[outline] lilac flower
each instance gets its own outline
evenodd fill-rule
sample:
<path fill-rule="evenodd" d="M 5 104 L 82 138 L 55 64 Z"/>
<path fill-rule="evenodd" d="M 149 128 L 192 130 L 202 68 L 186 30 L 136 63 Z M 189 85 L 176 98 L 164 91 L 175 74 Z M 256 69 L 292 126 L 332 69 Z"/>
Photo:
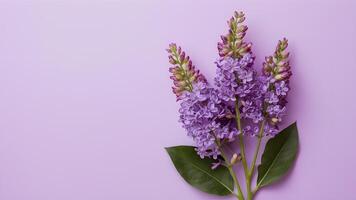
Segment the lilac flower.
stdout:
<path fill-rule="evenodd" d="M 278 127 L 277 127 L 274 125 L 272 125 L 268 123 L 266 123 L 264 127 L 264 135 L 267 136 L 273 136 L 277 134 L 279 130 Z"/>
<path fill-rule="evenodd" d="M 288 40 L 284 39 L 278 42 L 278 44 L 275 52 L 273 56 L 266 57 L 266 61 L 263 65 L 263 75 L 261 78 L 261 90 L 263 94 L 264 108 L 265 106 L 264 115 L 268 122 L 265 128 L 265 134 L 269 135 L 273 135 L 277 133 L 278 129 L 278 123 L 282 121 L 282 118 L 285 113 L 286 109 L 286 97 L 288 93 L 289 89 L 289 78 L 291 75 L 289 61 L 288 62 L 289 53 L 286 53 L 285 51 L 288 45 Z"/>
<path fill-rule="evenodd" d="M 217 90 L 210 87 L 204 82 L 198 82 L 193 85 L 193 89 L 191 92 L 187 91 L 183 93 L 180 101 L 181 108 L 179 109 L 180 117 L 180 121 L 190 137 L 192 137 L 196 144 L 198 154 L 203 158 L 207 156 L 216 159 L 220 152 L 218 144 L 222 142 L 228 142 L 233 140 L 238 133 L 232 121 L 225 118 L 229 111 L 226 106 L 219 97 L 219 94 Z"/>
<path fill-rule="evenodd" d="M 229 34 L 225 36 L 222 36 L 222 42 L 218 44 L 219 54 L 222 57 L 216 62 L 217 66 L 216 78 L 215 79 L 215 84 L 218 88 L 221 98 L 228 103 L 236 105 L 233 106 L 239 106 L 239 110 L 242 118 L 252 120 L 253 124 L 245 127 L 242 131 L 243 134 L 252 135 L 257 134 L 258 130 L 257 123 L 263 120 L 262 109 L 262 94 L 259 87 L 260 85 L 256 77 L 257 73 L 253 67 L 254 57 L 251 52 L 251 44 L 243 41 L 247 28 L 247 26 L 241 24 L 244 20 L 244 14 L 236 12 L 233 18 L 229 22 Z"/>
<path fill-rule="evenodd" d="M 275 85 L 275 90 L 277 95 L 280 96 L 286 96 L 289 90 L 288 83 L 287 85 L 286 81 L 279 81 L 281 82 L 276 82 Z"/>
<path fill-rule="evenodd" d="M 221 99 L 225 101 L 226 104 L 233 104 L 233 106 L 239 106 L 239 110 L 243 119 L 247 119 L 252 120 L 253 123 L 246 127 L 242 130 L 242 134 L 247 135 L 256 135 L 258 131 L 258 123 L 263 120 L 262 109 L 262 94 L 260 90 L 259 85 L 256 79 L 256 71 L 252 68 L 254 57 L 250 53 L 246 53 L 241 59 L 237 59 L 229 57 L 225 57 L 220 59 L 217 63 L 217 74 L 215 80 L 215 85 L 217 86 Z M 240 104 L 235 104 L 237 99 L 239 100 Z"/>
<path fill-rule="evenodd" d="M 221 58 L 216 62 L 217 66 L 216 78 L 215 79 L 215 84 L 218 88 L 222 99 L 225 101 L 236 101 L 236 97 L 240 97 L 239 98 L 247 96 L 253 89 L 254 85 L 254 78 L 256 74 L 255 70 L 252 67 L 254 61 L 254 57 L 251 52 L 251 43 L 246 43 L 243 39 L 245 35 L 247 30 L 247 26 L 243 25 L 245 18 L 243 12 L 235 12 L 235 14 L 228 22 L 229 27 L 229 31 L 227 35 L 221 36 L 222 41 L 218 45 L 219 54 Z"/>
<path fill-rule="evenodd" d="M 169 69 L 172 74 L 171 78 L 174 82 L 173 92 L 177 95 L 177 100 L 180 101 L 180 121 L 187 132 L 188 136 L 192 137 L 196 144 L 196 149 L 198 153 L 202 158 L 206 156 L 216 158 L 220 154 L 218 145 L 221 143 L 232 141 L 238 133 L 236 129 L 233 121 L 227 118 L 232 116 L 232 114 L 227 106 L 221 99 L 218 90 L 212 88 L 208 86 L 206 80 L 193 65 L 188 56 L 185 56 L 185 52 L 174 44 L 171 44 L 168 51 L 170 53 L 169 60 L 174 66 Z"/>
<path fill-rule="evenodd" d="M 246 53 L 241 59 L 235 59 L 230 57 L 226 57 L 222 58 L 216 62 L 217 66 L 216 76 L 215 80 L 215 84 L 218 88 L 222 99 L 226 101 L 236 101 L 236 97 L 244 97 L 250 93 L 253 89 L 254 85 L 254 78 L 256 74 L 255 70 L 252 68 L 254 57 L 250 53 Z"/>

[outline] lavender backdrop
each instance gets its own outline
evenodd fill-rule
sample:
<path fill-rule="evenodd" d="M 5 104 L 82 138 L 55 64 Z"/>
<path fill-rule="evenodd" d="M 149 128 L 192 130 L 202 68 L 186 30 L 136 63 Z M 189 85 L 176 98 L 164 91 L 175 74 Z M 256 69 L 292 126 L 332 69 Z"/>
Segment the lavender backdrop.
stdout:
<path fill-rule="evenodd" d="M 356 55 L 356 2 L 351 0 L 305 0 L 301 1 L 271 0 L 238 0 L 214 1 L 210 0 L 148 1 L 113 1 L 63 0 L 50 1 L 1 0 L 0 6 L 0 200 L 67 200 L 168 199 L 172 200 L 191 199 L 221 199 L 206 195 L 189 186 L 176 172 L 163 147 L 175 145 L 192 143 L 178 123 L 177 104 L 170 88 L 167 56 L 164 50 L 170 41 L 174 41 L 183 46 L 195 63 L 211 81 L 215 71 L 214 61 L 217 57 L 216 44 L 221 34 L 227 31 L 226 21 L 236 9 L 246 11 L 249 29 L 247 39 L 255 44 L 253 49 L 257 57 L 257 63 L 262 63 L 264 56 L 272 53 L 278 39 L 285 36 L 289 38 L 294 74 L 291 85 L 293 89 L 290 95 L 289 114 L 286 123 L 297 120 L 300 131 L 301 146 L 297 163 L 292 172 L 279 184 L 263 189 L 257 196 L 257 200 L 287 199 L 291 200 L 310 199 L 356 199 L 354 188 L 356 181 L 356 147 L 355 143 L 356 93 Z"/>

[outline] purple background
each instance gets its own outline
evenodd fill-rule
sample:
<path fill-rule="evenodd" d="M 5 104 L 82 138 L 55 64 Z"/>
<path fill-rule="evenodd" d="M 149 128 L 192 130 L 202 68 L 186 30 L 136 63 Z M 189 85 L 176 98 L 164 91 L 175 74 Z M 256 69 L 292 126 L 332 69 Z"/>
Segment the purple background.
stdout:
<path fill-rule="evenodd" d="M 257 200 L 287 199 L 291 200 L 310 199 L 356 199 L 354 188 L 356 183 L 356 147 L 355 143 L 356 93 L 355 87 L 356 57 L 356 2 L 351 0 L 314 1 L 258 0 L 210 1 L 205 0 L 153 1 L 116 1 L 59 0 L 50 2 L 42 1 L 2 1 L 0 6 L 0 200 L 73 200 L 164 199 L 176 200 L 187 199 L 221 199 L 200 192 L 186 184 L 177 173 L 163 148 L 169 146 L 192 143 L 178 123 L 178 105 L 171 93 L 166 48 L 169 42 L 174 41 L 183 46 L 194 62 L 211 81 L 215 71 L 214 61 L 217 57 L 216 44 L 219 40 L 219 36 L 227 31 L 226 21 L 236 9 L 245 11 L 249 28 L 247 39 L 254 44 L 253 50 L 257 57 L 257 68 L 262 63 L 264 56 L 271 54 L 278 40 L 285 36 L 290 40 L 290 48 L 294 75 L 291 83 L 293 90 L 290 94 L 289 115 L 285 120 L 286 124 L 297 120 L 300 133 L 300 150 L 297 162 L 291 173 L 280 183 L 262 190 L 257 196 Z"/>

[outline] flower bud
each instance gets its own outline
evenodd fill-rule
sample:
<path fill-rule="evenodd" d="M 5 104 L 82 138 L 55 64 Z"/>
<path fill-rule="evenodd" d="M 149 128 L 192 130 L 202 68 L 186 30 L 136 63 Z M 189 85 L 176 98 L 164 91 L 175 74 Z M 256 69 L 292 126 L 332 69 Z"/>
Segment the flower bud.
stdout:
<path fill-rule="evenodd" d="M 276 74 L 274 77 L 277 81 L 289 79 L 288 78 L 293 74 L 289 71 L 284 72 L 279 74 Z"/>
<path fill-rule="evenodd" d="M 230 28 L 227 35 L 220 36 L 222 41 L 218 43 L 218 47 L 219 55 L 222 57 L 227 57 L 227 56 L 235 58 L 242 58 L 245 54 L 250 53 L 251 53 L 251 43 L 245 43 L 243 40 L 246 34 L 248 27 L 241 24 L 245 21 L 245 17 L 243 12 L 235 12 L 233 17 L 228 21 L 229 28 Z"/>
<path fill-rule="evenodd" d="M 279 81 L 284 80 L 288 80 L 291 75 L 289 61 L 289 53 L 285 51 L 288 45 L 288 41 L 284 38 L 284 39 L 279 41 L 273 56 L 269 56 L 265 58 L 265 62 L 263 64 L 263 74 L 267 75 L 271 75 L 272 74 L 274 80 Z"/>
<path fill-rule="evenodd" d="M 271 124 L 275 125 L 282 120 L 279 118 L 274 117 L 272 118 L 271 119 Z"/>
<path fill-rule="evenodd" d="M 173 91 L 176 95 L 179 101 L 180 97 L 184 91 L 192 91 L 193 87 L 193 83 L 200 81 L 206 82 L 206 81 L 205 77 L 199 72 L 200 71 L 195 69 L 195 67 L 190 59 L 181 48 L 182 47 L 177 47 L 177 45 L 173 43 L 169 45 L 169 49 L 166 51 L 170 54 L 169 57 L 169 61 L 173 66 L 169 68 L 169 72 L 171 72 L 173 76 L 169 77 L 173 80 L 174 85 L 173 87 Z"/>
<path fill-rule="evenodd" d="M 278 73 L 285 72 L 290 70 L 289 62 L 285 62 L 287 63 L 282 63 L 284 64 L 276 68 L 276 71 L 275 69 L 276 73 Z"/>
<path fill-rule="evenodd" d="M 265 61 L 263 64 L 263 70 L 264 78 L 265 82 L 263 87 L 265 92 L 266 92 L 264 102 L 268 102 L 265 108 L 265 116 L 268 121 L 268 125 L 274 134 L 277 126 L 281 121 L 286 108 L 286 97 L 289 90 L 289 86 L 288 85 L 290 76 L 292 75 L 289 60 L 289 54 L 286 50 L 288 42 L 285 38 L 279 41 L 273 56 L 266 57 Z"/>
<path fill-rule="evenodd" d="M 236 164 L 236 162 L 241 160 L 241 155 L 239 154 L 234 153 L 230 161 L 231 166 L 232 165 Z"/>

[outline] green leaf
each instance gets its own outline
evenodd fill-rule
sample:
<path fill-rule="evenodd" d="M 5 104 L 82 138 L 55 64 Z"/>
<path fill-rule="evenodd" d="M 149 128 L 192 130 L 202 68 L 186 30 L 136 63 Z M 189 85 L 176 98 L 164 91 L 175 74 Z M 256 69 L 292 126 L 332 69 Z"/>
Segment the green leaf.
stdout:
<path fill-rule="evenodd" d="M 195 147 L 191 146 L 176 146 L 166 148 L 167 151 L 177 170 L 184 179 L 187 182 L 191 185 L 204 192 L 221 196 L 228 195 L 233 193 L 234 187 L 233 180 L 228 170 L 225 166 L 221 166 L 212 171 L 211 167 L 213 162 L 217 162 L 212 159 L 208 158 L 201 159 L 197 154 Z"/>
<path fill-rule="evenodd" d="M 298 132 L 296 122 L 289 126 L 267 142 L 264 152 L 262 156 L 261 163 L 258 167 L 257 189 L 273 183 L 280 179 L 284 175 L 286 174 L 293 164 L 295 160 L 297 155 L 298 145 Z"/>

